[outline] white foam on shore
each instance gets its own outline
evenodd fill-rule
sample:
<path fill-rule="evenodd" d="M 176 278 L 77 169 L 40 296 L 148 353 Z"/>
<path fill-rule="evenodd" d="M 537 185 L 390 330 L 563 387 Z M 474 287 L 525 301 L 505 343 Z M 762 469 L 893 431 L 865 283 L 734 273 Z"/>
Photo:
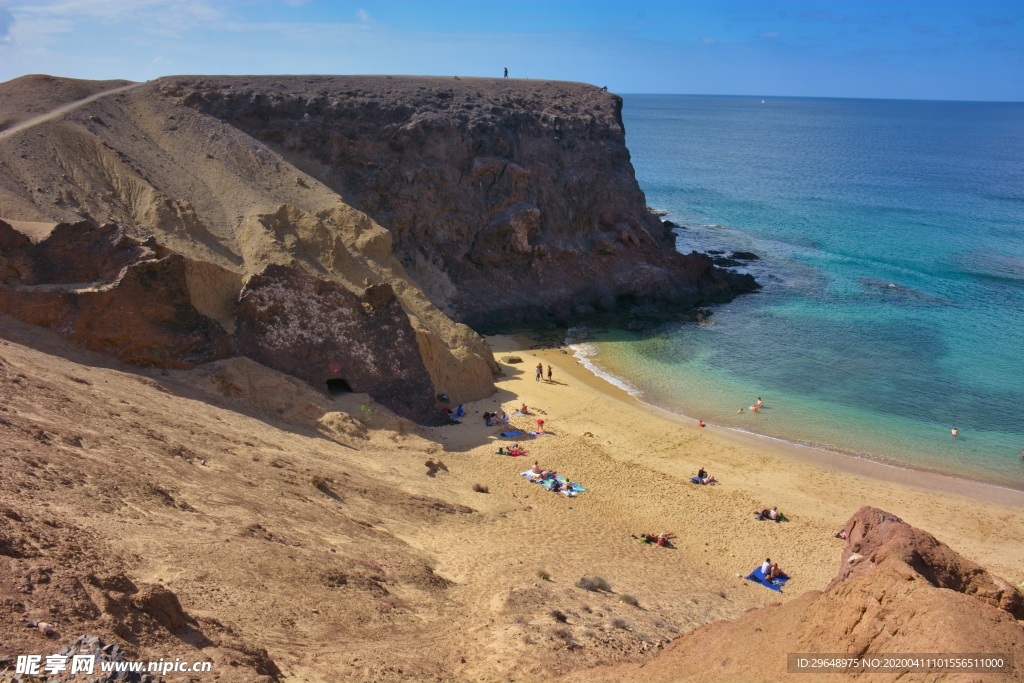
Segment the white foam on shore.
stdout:
<path fill-rule="evenodd" d="M 642 393 L 636 386 L 618 377 L 607 372 L 597 365 L 595 360 L 598 350 L 595 344 L 583 341 L 574 341 L 577 335 L 586 333 L 582 328 L 572 328 L 567 331 L 565 342 L 581 365 L 594 375 L 623 390 L 635 398 L 639 399 Z"/>
<path fill-rule="evenodd" d="M 844 458 L 905 472 L 938 477 L 952 482 L 964 480 L 944 470 L 913 466 L 868 452 L 856 453 L 841 450 L 822 444 L 775 436 L 731 425 L 708 424 L 721 430 L 746 435 L 805 451 L 813 458 L 816 452 L 819 456 Z M 571 328 L 567 331 L 564 343 L 573 350 L 573 355 L 581 365 L 595 376 L 625 391 L 639 402 L 652 409 L 677 420 L 695 420 L 685 414 L 644 400 L 642 391 L 633 384 L 606 371 L 597 364 L 598 346 L 594 343 L 576 339 L 588 336 L 589 331 L 585 328 Z M 973 484 L 1016 493 L 1022 490 L 1008 485 L 969 477 L 965 479 Z"/>

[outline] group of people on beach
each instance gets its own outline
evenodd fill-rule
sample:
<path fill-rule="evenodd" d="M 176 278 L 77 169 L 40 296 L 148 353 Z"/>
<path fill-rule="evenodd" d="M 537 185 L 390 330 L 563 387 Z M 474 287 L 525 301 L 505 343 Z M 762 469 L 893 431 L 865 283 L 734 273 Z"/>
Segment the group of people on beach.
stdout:
<path fill-rule="evenodd" d="M 549 490 L 556 493 L 566 491 L 572 491 L 574 485 L 572 481 L 566 480 L 563 482 L 558 481 L 558 475 L 557 471 L 543 468 L 539 465 L 539 461 L 535 461 L 534 465 L 529 471 L 530 477 L 535 481 L 541 483 L 550 480 L 551 484 Z"/>
<path fill-rule="evenodd" d="M 528 452 L 525 448 L 520 446 L 521 445 L 517 443 L 507 448 L 499 447 L 497 453 L 500 455 L 507 455 L 513 457 L 527 456 Z"/>
<path fill-rule="evenodd" d="M 539 382 L 543 378 L 544 372 L 544 368 L 543 363 L 538 363 L 535 369 L 535 381 Z M 552 366 L 548 363 L 547 370 L 547 382 L 553 382 L 553 373 Z"/>
<path fill-rule="evenodd" d="M 777 563 L 773 563 L 770 558 L 766 558 L 765 562 L 761 566 L 761 570 L 762 574 L 766 580 L 773 580 L 786 577 L 786 576 Z"/>
<path fill-rule="evenodd" d="M 703 466 L 698 471 L 697 475 L 693 478 L 695 482 L 704 485 L 713 485 L 717 484 L 717 479 L 706 471 Z"/>
<path fill-rule="evenodd" d="M 507 427 L 510 422 L 510 417 L 507 412 L 503 412 L 500 416 L 495 412 L 484 412 L 483 417 L 486 426 L 490 427 L 496 424 L 500 425 L 502 427 Z"/>

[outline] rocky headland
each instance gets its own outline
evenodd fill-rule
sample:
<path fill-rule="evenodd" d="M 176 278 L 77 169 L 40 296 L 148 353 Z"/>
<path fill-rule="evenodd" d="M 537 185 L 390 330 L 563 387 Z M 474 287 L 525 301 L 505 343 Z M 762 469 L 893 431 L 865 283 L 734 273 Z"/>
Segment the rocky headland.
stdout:
<path fill-rule="evenodd" d="M 678 254 L 672 230 L 647 210 L 626 150 L 619 97 L 587 84 L 489 79 L 386 77 L 170 77 L 136 86 L 31 76 L 0 84 L 7 131 L 0 130 L 0 215 L 14 253 L 4 253 L 4 312 L 61 330 L 69 299 L 51 289 L 60 282 L 23 276 L 16 262 L 28 258 L 10 229 L 45 243 L 48 227 L 60 222 L 63 243 L 109 225 L 161 254 L 159 270 L 175 262 L 177 287 L 159 292 L 180 326 L 192 320 L 210 338 L 208 348 L 185 354 L 151 336 L 133 352 L 88 336 L 108 322 L 92 318 L 94 308 L 78 306 L 73 338 L 94 350 L 106 346 L 123 361 L 170 364 L 240 352 L 324 388 L 328 384 L 366 392 L 394 410 L 423 424 L 439 421 L 435 396 L 443 393 L 459 403 L 492 393 L 495 367 L 477 332 L 517 326 L 538 328 L 590 320 L 680 315 L 757 287 L 752 278 L 715 267 L 706 254 Z M 258 312 L 272 317 L 276 338 L 236 319 Z M 43 266 L 48 250 L 32 247 L 34 272 L 66 270 L 68 261 Z M 150 307 L 140 304 L 131 312 L 137 328 Z M 75 98 L 98 96 L 106 86 L 118 90 L 77 106 Z M 110 289 L 115 272 L 88 285 Z M 45 299 L 57 308 L 45 315 L 37 311 Z M 39 113 L 39 101 L 51 106 L 53 114 Z M 333 291 L 330 305 L 315 298 Z M 387 360 L 372 348 L 391 350 Z"/>

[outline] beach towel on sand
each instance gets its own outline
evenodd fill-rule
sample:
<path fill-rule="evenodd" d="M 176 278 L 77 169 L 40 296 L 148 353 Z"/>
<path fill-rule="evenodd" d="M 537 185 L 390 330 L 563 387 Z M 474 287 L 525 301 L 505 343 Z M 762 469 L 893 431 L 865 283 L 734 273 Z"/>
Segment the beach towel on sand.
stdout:
<path fill-rule="evenodd" d="M 509 438 L 520 437 L 524 434 L 521 430 L 511 430 L 509 431 L 502 432 L 498 435 L 505 438 Z"/>
<path fill-rule="evenodd" d="M 540 475 L 533 473 L 531 469 L 521 473 L 522 476 L 535 483 L 539 484 L 549 491 L 551 490 L 555 480 L 564 485 L 568 481 L 563 476 L 558 475 L 553 479 L 540 479 Z M 573 482 L 571 490 L 563 490 L 558 492 L 570 497 L 574 497 L 579 494 L 584 492 L 588 489 L 578 483 Z"/>
<path fill-rule="evenodd" d="M 746 578 L 747 580 L 763 586 L 775 591 L 781 592 L 783 586 L 789 579 L 788 575 L 783 574 L 782 576 L 776 579 L 766 579 L 760 567 L 756 567 Z"/>

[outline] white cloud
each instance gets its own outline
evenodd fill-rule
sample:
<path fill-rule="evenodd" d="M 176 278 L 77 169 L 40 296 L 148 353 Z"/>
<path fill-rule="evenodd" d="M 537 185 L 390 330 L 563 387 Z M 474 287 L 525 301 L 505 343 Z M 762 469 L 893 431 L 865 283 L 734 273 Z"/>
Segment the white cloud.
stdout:
<path fill-rule="evenodd" d="M 365 23 L 375 23 L 375 22 L 371 15 L 367 11 L 363 9 L 359 9 L 356 13 L 356 18 Z"/>
<path fill-rule="evenodd" d="M 713 45 L 718 42 L 716 38 L 711 36 L 702 36 L 700 40 L 702 44 L 707 45 Z"/>

